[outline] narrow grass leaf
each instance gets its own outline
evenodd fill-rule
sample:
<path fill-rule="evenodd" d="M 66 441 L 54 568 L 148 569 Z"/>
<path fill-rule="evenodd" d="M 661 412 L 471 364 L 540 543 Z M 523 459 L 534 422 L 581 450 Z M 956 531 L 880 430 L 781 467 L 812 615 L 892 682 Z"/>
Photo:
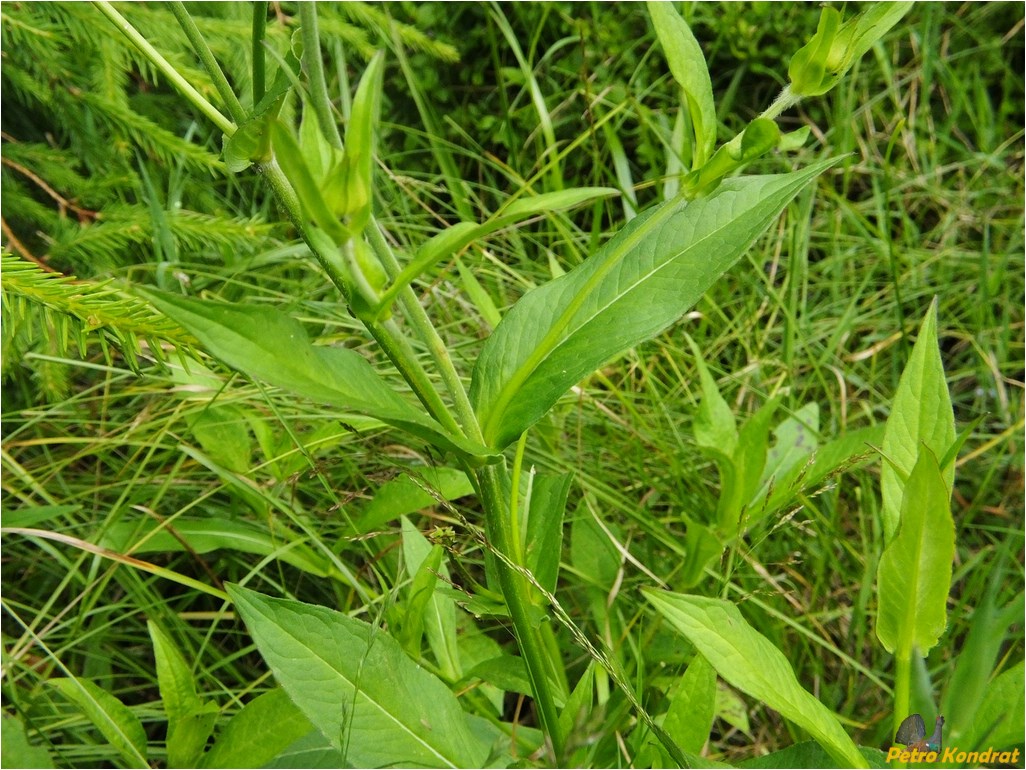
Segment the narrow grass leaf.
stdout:
<path fill-rule="evenodd" d="M 572 385 L 610 359 L 665 329 L 693 304 L 735 262 L 776 217 L 795 194 L 836 161 L 828 160 L 789 174 L 728 180 L 711 195 L 691 202 L 676 199 L 637 216 L 592 257 L 567 274 L 526 294 L 508 313 L 484 345 L 474 369 L 470 395 L 489 447 L 504 448 L 545 414 Z"/>
<path fill-rule="evenodd" d="M 249 702 L 231 718 L 219 735 L 217 740 L 198 765 L 187 765 L 205 768 L 256 768 L 263 767 L 295 743 L 315 730 L 310 721 L 292 701 L 283 689 L 277 688 L 260 695 Z"/>
<path fill-rule="evenodd" d="M 139 718 L 116 697 L 88 680 L 73 678 L 48 679 L 47 684 L 58 690 L 69 700 L 76 704 L 89 720 L 100 732 L 121 757 L 127 766 L 135 768 L 149 768 L 147 757 L 147 737 Z"/>
<path fill-rule="evenodd" d="M 937 643 L 947 624 L 946 605 L 950 589 L 955 548 L 955 531 L 950 509 L 950 491 L 932 452 L 924 447 L 907 480 L 898 531 L 881 556 L 877 574 L 879 605 L 876 628 L 878 637 L 888 651 L 907 659 L 915 646 L 923 656 Z"/>
<path fill-rule="evenodd" d="M 955 438 L 954 416 L 938 347 L 937 328 L 937 303 L 934 299 L 924 320 L 910 357 L 901 376 L 886 425 L 882 448 L 886 460 L 881 469 L 882 513 L 886 544 L 893 538 L 898 527 L 903 496 L 903 480 L 913 469 L 923 443 L 938 458 L 943 457 Z M 944 483 L 950 490 L 954 481 L 954 464 L 943 470 Z"/>
<path fill-rule="evenodd" d="M 481 767 L 490 749 L 471 733 L 459 702 L 443 682 L 410 660 L 396 641 L 384 631 L 334 611 L 289 600 L 271 598 L 232 584 L 228 592 L 266 662 L 294 702 L 330 741 L 345 754 L 347 761 L 355 767 Z"/>
<path fill-rule="evenodd" d="M 840 767 L 865 768 L 869 765 L 831 711 L 800 685 L 789 662 L 776 647 L 745 620 L 736 606 L 730 602 L 704 597 L 645 590 L 645 596 L 675 628 L 688 639 L 726 682 L 762 702 L 810 733 Z"/>
<path fill-rule="evenodd" d="M 262 381 L 311 399 L 382 420 L 442 448 L 471 455 L 488 452 L 461 437 L 451 435 L 426 414 L 396 394 L 359 353 L 345 348 L 314 346 L 300 323 L 275 309 L 198 300 L 148 289 L 140 291 L 159 309 L 194 335 L 210 353 L 228 365 Z"/>
<path fill-rule="evenodd" d="M 302 536 L 277 523 L 273 532 L 243 520 L 219 519 L 176 519 L 167 527 L 156 521 L 121 521 L 106 529 L 99 545 L 117 551 L 131 550 L 132 554 L 190 552 L 205 554 L 220 549 L 273 557 L 316 577 L 326 577 L 332 574 L 332 568 L 327 559 L 302 542 Z"/>

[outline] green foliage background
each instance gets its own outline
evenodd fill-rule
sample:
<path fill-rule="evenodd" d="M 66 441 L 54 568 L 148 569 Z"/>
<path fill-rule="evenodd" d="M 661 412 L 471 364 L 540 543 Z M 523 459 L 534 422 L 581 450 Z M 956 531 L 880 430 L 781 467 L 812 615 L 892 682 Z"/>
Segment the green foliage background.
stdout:
<path fill-rule="evenodd" d="M 920 680 L 942 693 L 982 595 L 996 574 L 1001 605 L 1021 596 L 1023 548 L 1023 11 L 1020 3 L 920 4 L 832 93 L 792 111 L 784 121 L 813 128 L 803 160 L 851 153 L 852 163 L 797 204 L 765 240 L 672 330 L 584 382 L 533 434 L 526 459 L 540 469 L 575 472 L 559 597 L 581 627 L 607 641 L 640 683 L 650 712 L 658 715 L 688 653 L 646 614 L 639 590 L 652 579 L 601 544 L 585 523 L 594 511 L 643 568 L 671 584 L 681 556 L 682 516 L 716 509 L 718 480 L 692 440 L 698 374 L 683 334 L 694 338 L 735 413 L 747 416 L 774 394 L 792 411 L 816 402 L 825 438 L 884 421 L 919 318 L 936 295 L 944 364 L 960 430 L 981 417 L 962 453 L 954 496 L 958 548 L 946 636 L 927 661 Z M 178 518 L 243 522 L 274 542 L 287 507 L 307 543 L 342 554 L 360 585 L 385 594 L 396 586 L 398 521 L 386 521 L 369 540 L 353 525 L 381 485 L 406 468 L 433 464 L 429 451 L 397 446 L 388 433 L 261 388 L 192 357 L 191 341 L 131 294 L 133 283 L 287 307 L 320 340 L 374 354 L 253 171 L 227 176 L 219 159 L 220 139 L 88 4 L 5 3 L 2 13 L 3 234 L 5 250 L 38 268 L 5 258 L 3 273 L 3 525 L 33 527 L 99 544 L 114 529 Z M 552 180 L 540 163 L 550 149 L 524 71 L 537 78 L 558 149 L 578 143 L 558 164 L 565 185 L 634 187 L 639 208 L 662 199 L 676 94 L 642 4 L 320 4 L 332 93 L 349 92 L 373 49 L 401 44 L 410 64 L 388 57 L 377 207 L 390 234 L 409 250 L 468 210 L 480 220 L 525 183 L 540 193 Z M 161 735 L 147 617 L 160 620 L 187 650 L 201 689 L 229 712 L 272 684 L 238 623 L 211 597 L 58 543 L 8 534 L 4 541 L 4 709 L 21 717 L 62 766 L 102 766 L 112 761 L 102 739 L 42 682 L 70 671 L 113 692 L 143 718 L 152 743 Z M 748 596 L 746 617 L 788 654 L 800 680 L 845 718 L 861 744 L 886 746 L 888 658 L 873 638 L 872 556 L 879 552 L 878 475 L 869 465 L 798 497 L 791 512 L 754 530 L 700 590 L 714 596 L 728 580 Z M 683 10 L 709 60 L 724 136 L 730 136 L 769 103 L 785 82 L 787 58 L 815 31 L 817 13 L 801 4 L 700 3 Z M 545 218 L 505 232 L 462 257 L 499 309 L 584 258 L 626 217 L 622 202 L 606 201 L 562 219 Z M 143 558 L 216 586 L 228 581 L 345 610 L 362 606 L 360 587 L 236 548 L 169 548 Z M 488 327 L 449 266 L 418 290 L 468 372 Z M 239 92 L 248 93 L 249 6 L 226 2 L 190 8 Z M 729 761 L 785 746 L 801 737 L 775 714 L 750 703 L 747 720 L 718 718 L 708 754 Z M 148 2 L 123 11 L 202 93 L 215 93 L 166 7 Z M 480 579 L 484 565 L 478 539 L 447 507 L 432 501 L 419 510 L 419 527 L 455 526 L 454 567 Z M 616 735 L 630 723 L 629 710 L 615 692 L 593 725 L 595 765 L 619 762 Z M 279 53 L 288 45 L 293 8 L 285 3 L 268 25 L 270 43 Z M 1022 623 L 1012 627 L 998 659 L 1006 666 L 1023 660 Z M 438 145 L 448 150 L 463 184 L 456 193 L 439 174 Z M 577 675 L 588 661 L 569 634 L 560 636 L 564 658 Z M 511 651 L 511 638 L 499 622 L 483 621 L 482 630 Z M 473 498 L 460 498 L 460 511 L 473 524 Z M 762 161 L 762 171 L 782 171 L 787 159 Z M 611 133 L 593 127 L 612 110 Z M 503 26 L 521 47 L 518 62 Z M 602 625 L 595 602 L 609 607 Z"/>

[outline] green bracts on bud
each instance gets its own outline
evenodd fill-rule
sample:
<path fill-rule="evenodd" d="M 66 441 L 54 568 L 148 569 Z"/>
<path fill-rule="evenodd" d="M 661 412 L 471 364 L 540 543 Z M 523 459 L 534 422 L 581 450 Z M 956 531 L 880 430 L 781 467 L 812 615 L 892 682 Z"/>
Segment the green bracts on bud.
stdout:
<path fill-rule="evenodd" d="M 840 12 L 830 7 L 823 7 L 817 31 L 811 40 L 794 55 L 789 66 L 790 90 L 796 96 L 801 97 L 822 95 L 833 88 L 862 55 L 911 9 L 913 2 L 880 2 L 872 5 L 866 10 L 842 25 Z"/>

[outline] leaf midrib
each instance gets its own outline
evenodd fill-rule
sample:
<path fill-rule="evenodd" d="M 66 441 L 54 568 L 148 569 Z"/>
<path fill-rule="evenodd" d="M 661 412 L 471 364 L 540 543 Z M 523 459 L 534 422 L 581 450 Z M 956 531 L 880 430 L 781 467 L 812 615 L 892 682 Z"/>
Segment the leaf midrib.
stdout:
<path fill-rule="evenodd" d="M 661 261 L 651 270 L 643 274 L 627 288 L 616 295 L 611 301 L 596 308 L 595 312 L 560 339 L 563 329 L 590 296 L 598 283 L 616 267 L 620 266 L 629 253 L 645 238 L 664 225 L 668 219 L 686 210 L 687 206 L 679 208 L 682 194 L 677 199 L 665 205 L 664 212 L 657 212 L 624 243 L 615 259 L 609 260 L 608 265 L 598 270 L 552 324 L 538 346 L 500 390 L 485 426 L 485 435 L 490 440 L 495 438 L 496 421 L 501 418 L 509 404 L 526 381 L 548 357 L 566 343 L 578 330 L 643 283 L 674 262 L 684 253 L 700 246 L 736 222 L 736 217 L 731 217 L 699 239 L 690 241 L 672 256 Z M 808 179 L 792 184 L 803 185 Z"/>
<path fill-rule="evenodd" d="M 267 614 L 261 612 L 262 616 L 272 625 L 283 630 L 302 647 L 310 652 L 314 658 L 320 660 L 339 676 L 345 682 L 352 687 L 356 696 L 362 696 L 363 700 L 375 707 L 390 720 L 401 728 L 403 732 L 410 736 L 445 764 L 445 766 L 453 768 L 458 767 L 453 762 L 411 729 L 383 705 L 370 695 L 366 690 L 361 688 L 334 665 L 298 636 L 288 631 Z M 254 607 L 251 601 L 249 606 Z"/>
<path fill-rule="evenodd" d="M 562 343 L 558 338 L 561 330 L 591 294 L 596 283 L 622 262 L 628 252 L 632 249 L 657 226 L 661 226 L 677 210 L 677 202 L 665 204 L 665 214 L 661 212 L 656 213 L 625 241 L 615 259 L 610 259 L 606 267 L 598 269 L 592 277 L 571 301 L 550 328 L 531 354 L 506 382 L 495 399 L 484 428 L 485 436 L 490 439 L 494 437 L 495 424 L 524 383 L 546 357 Z"/>

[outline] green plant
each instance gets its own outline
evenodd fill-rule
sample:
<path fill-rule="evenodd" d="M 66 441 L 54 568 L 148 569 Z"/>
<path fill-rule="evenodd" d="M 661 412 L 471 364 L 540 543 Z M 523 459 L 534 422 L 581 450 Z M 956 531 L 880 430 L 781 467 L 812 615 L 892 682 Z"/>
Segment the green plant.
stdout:
<path fill-rule="evenodd" d="M 637 714 L 626 738 L 641 762 L 693 764 L 710 730 L 717 674 L 815 738 L 823 748 L 799 747 L 808 760 L 860 766 L 880 757 L 857 747 L 829 707 L 803 689 L 777 644 L 752 626 L 731 600 L 730 565 L 744 558 L 745 538 L 764 535 L 768 520 L 840 468 L 863 460 L 867 442 L 879 442 L 887 459 L 880 564 L 881 639 L 900 660 L 895 712 L 905 709 L 913 646 L 932 645 L 950 581 L 939 567 L 928 570 L 932 620 L 907 612 L 918 593 L 902 587 L 924 570 L 904 557 L 928 515 L 943 520 L 955 453 L 953 427 L 921 452 L 919 430 L 894 433 L 909 386 L 901 390 L 886 433 L 872 428 L 823 443 L 814 400 L 774 423 L 782 399 L 770 396 L 740 427 L 696 344 L 701 397 L 694 437 L 718 470 L 720 487 L 713 511 L 686 516 L 685 563 L 672 588 L 692 588 L 726 551 L 729 559 L 721 599 L 646 591 L 651 602 L 696 648 L 683 679 L 662 690 L 668 701 L 663 719 L 646 700 L 644 670 L 631 671 L 611 637 L 646 621 L 617 617 L 607 601 L 622 577 L 618 536 L 599 515 L 572 516 L 571 563 L 602 641 L 588 636 L 557 594 L 571 475 L 554 469 L 536 470 L 528 460 L 528 432 L 546 439 L 547 421 L 577 382 L 673 323 L 731 268 L 795 198 L 803 215 L 812 209 L 813 180 L 839 162 L 823 159 L 786 174 L 733 176 L 774 149 L 796 150 L 808 132 L 782 134 L 775 119 L 800 96 L 825 92 L 905 10 L 905 5 L 874 8 L 845 25 L 827 8 L 816 36 L 791 62 L 792 85 L 772 107 L 722 145 L 705 61 L 687 25 L 668 5 L 652 4 L 656 29 L 683 97 L 667 142 L 666 202 L 647 209 L 625 196 L 625 225 L 575 268 L 525 294 L 505 315 L 460 255 L 506 229 L 549 213 L 556 229 L 570 227 L 560 212 L 599 206 L 617 190 L 601 185 L 567 186 L 565 157 L 526 49 L 515 58 L 541 125 L 539 164 L 508 201 L 482 210 L 437 131 L 429 136 L 457 221 L 436 235 L 402 239 L 386 227 L 389 187 L 375 161 L 387 97 L 384 56 L 372 56 L 352 97 L 343 90 L 345 134 L 339 134 L 322 63 L 319 9 L 302 6 L 300 31 L 265 58 L 266 5 L 254 5 L 252 71 L 228 79 L 205 46 L 202 26 L 178 3 L 171 9 L 206 70 L 207 96 L 187 87 L 191 74 L 159 53 L 111 5 L 97 3 L 155 66 L 224 133 L 224 164 L 239 175 L 253 164 L 355 319 L 311 339 L 309 317 L 293 303 L 288 315 L 258 300 L 232 303 L 143 289 L 144 298 L 179 325 L 213 357 L 259 382 L 328 407 L 345 428 L 321 417 L 310 434 L 276 441 L 264 414 L 250 403 L 223 402 L 228 383 L 181 353 L 189 371 L 175 376 L 201 395 L 181 398 L 192 440 L 185 453 L 224 482 L 234 507 L 275 522 L 269 530 L 242 520 L 106 521 L 97 546 L 80 540 L 77 547 L 132 565 L 125 552 L 256 553 L 326 582 L 340 611 L 251 591 L 245 571 L 237 583 L 204 589 L 216 599 L 229 598 L 283 689 L 269 691 L 239 710 L 204 755 L 216 715 L 175 643 L 155 622 L 150 628 L 172 765 L 261 764 L 283 753 L 357 765 L 482 766 L 530 757 L 545 762 L 589 761 L 594 750 L 578 739 L 582 725 L 603 715 Z M 365 508 L 342 512 L 379 573 L 399 575 L 394 581 L 363 579 L 350 568 L 347 547 L 311 536 L 310 516 L 277 492 L 302 469 L 316 469 L 315 446 L 338 447 L 347 431 L 384 427 L 430 461 L 383 485 Z M 412 288 L 434 281 L 446 265 L 453 265 L 487 336 L 467 370 Z M 86 678 L 68 673 L 51 686 L 82 709 L 129 766 L 147 762 L 146 737 L 138 717 Z M 382 524 L 423 507 L 425 498 L 471 537 L 484 569 L 466 569 L 445 526 L 424 534 L 404 517 L 397 538 L 382 540 Z M 501 717 L 501 691 L 533 697 L 538 730 Z M 521 656 L 510 656 L 481 631 L 481 617 L 511 622 Z M 624 146 L 609 141 L 619 187 L 634 187 Z M 559 636 L 568 634 L 588 660 L 583 672 L 571 672 Z M 276 491 L 245 477 L 257 445 Z M 454 499 L 476 494 L 485 519 L 483 531 Z M 604 137 L 615 139 L 615 108 L 597 116 Z M 46 539 L 29 521 L 4 522 L 9 531 Z M 925 324 L 912 359 L 922 361 L 934 337 Z M 273 743 L 252 740 L 270 722 L 283 727 Z M 495 25 L 513 47 L 517 36 L 496 8 Z M 354 339 L 361 328 L 378 349 L 356 349 Z M 930 557 L 948 565 L 953 540 Z M 411 69 L 397 44 L 394 52 L 412 84 Z M 185 584 L 175 571 L 151 565 L 160 575 Z M 227 115 L 207 101 L 216 90 Z M 938 370 L 929 374 L 941 406 Z"/>

